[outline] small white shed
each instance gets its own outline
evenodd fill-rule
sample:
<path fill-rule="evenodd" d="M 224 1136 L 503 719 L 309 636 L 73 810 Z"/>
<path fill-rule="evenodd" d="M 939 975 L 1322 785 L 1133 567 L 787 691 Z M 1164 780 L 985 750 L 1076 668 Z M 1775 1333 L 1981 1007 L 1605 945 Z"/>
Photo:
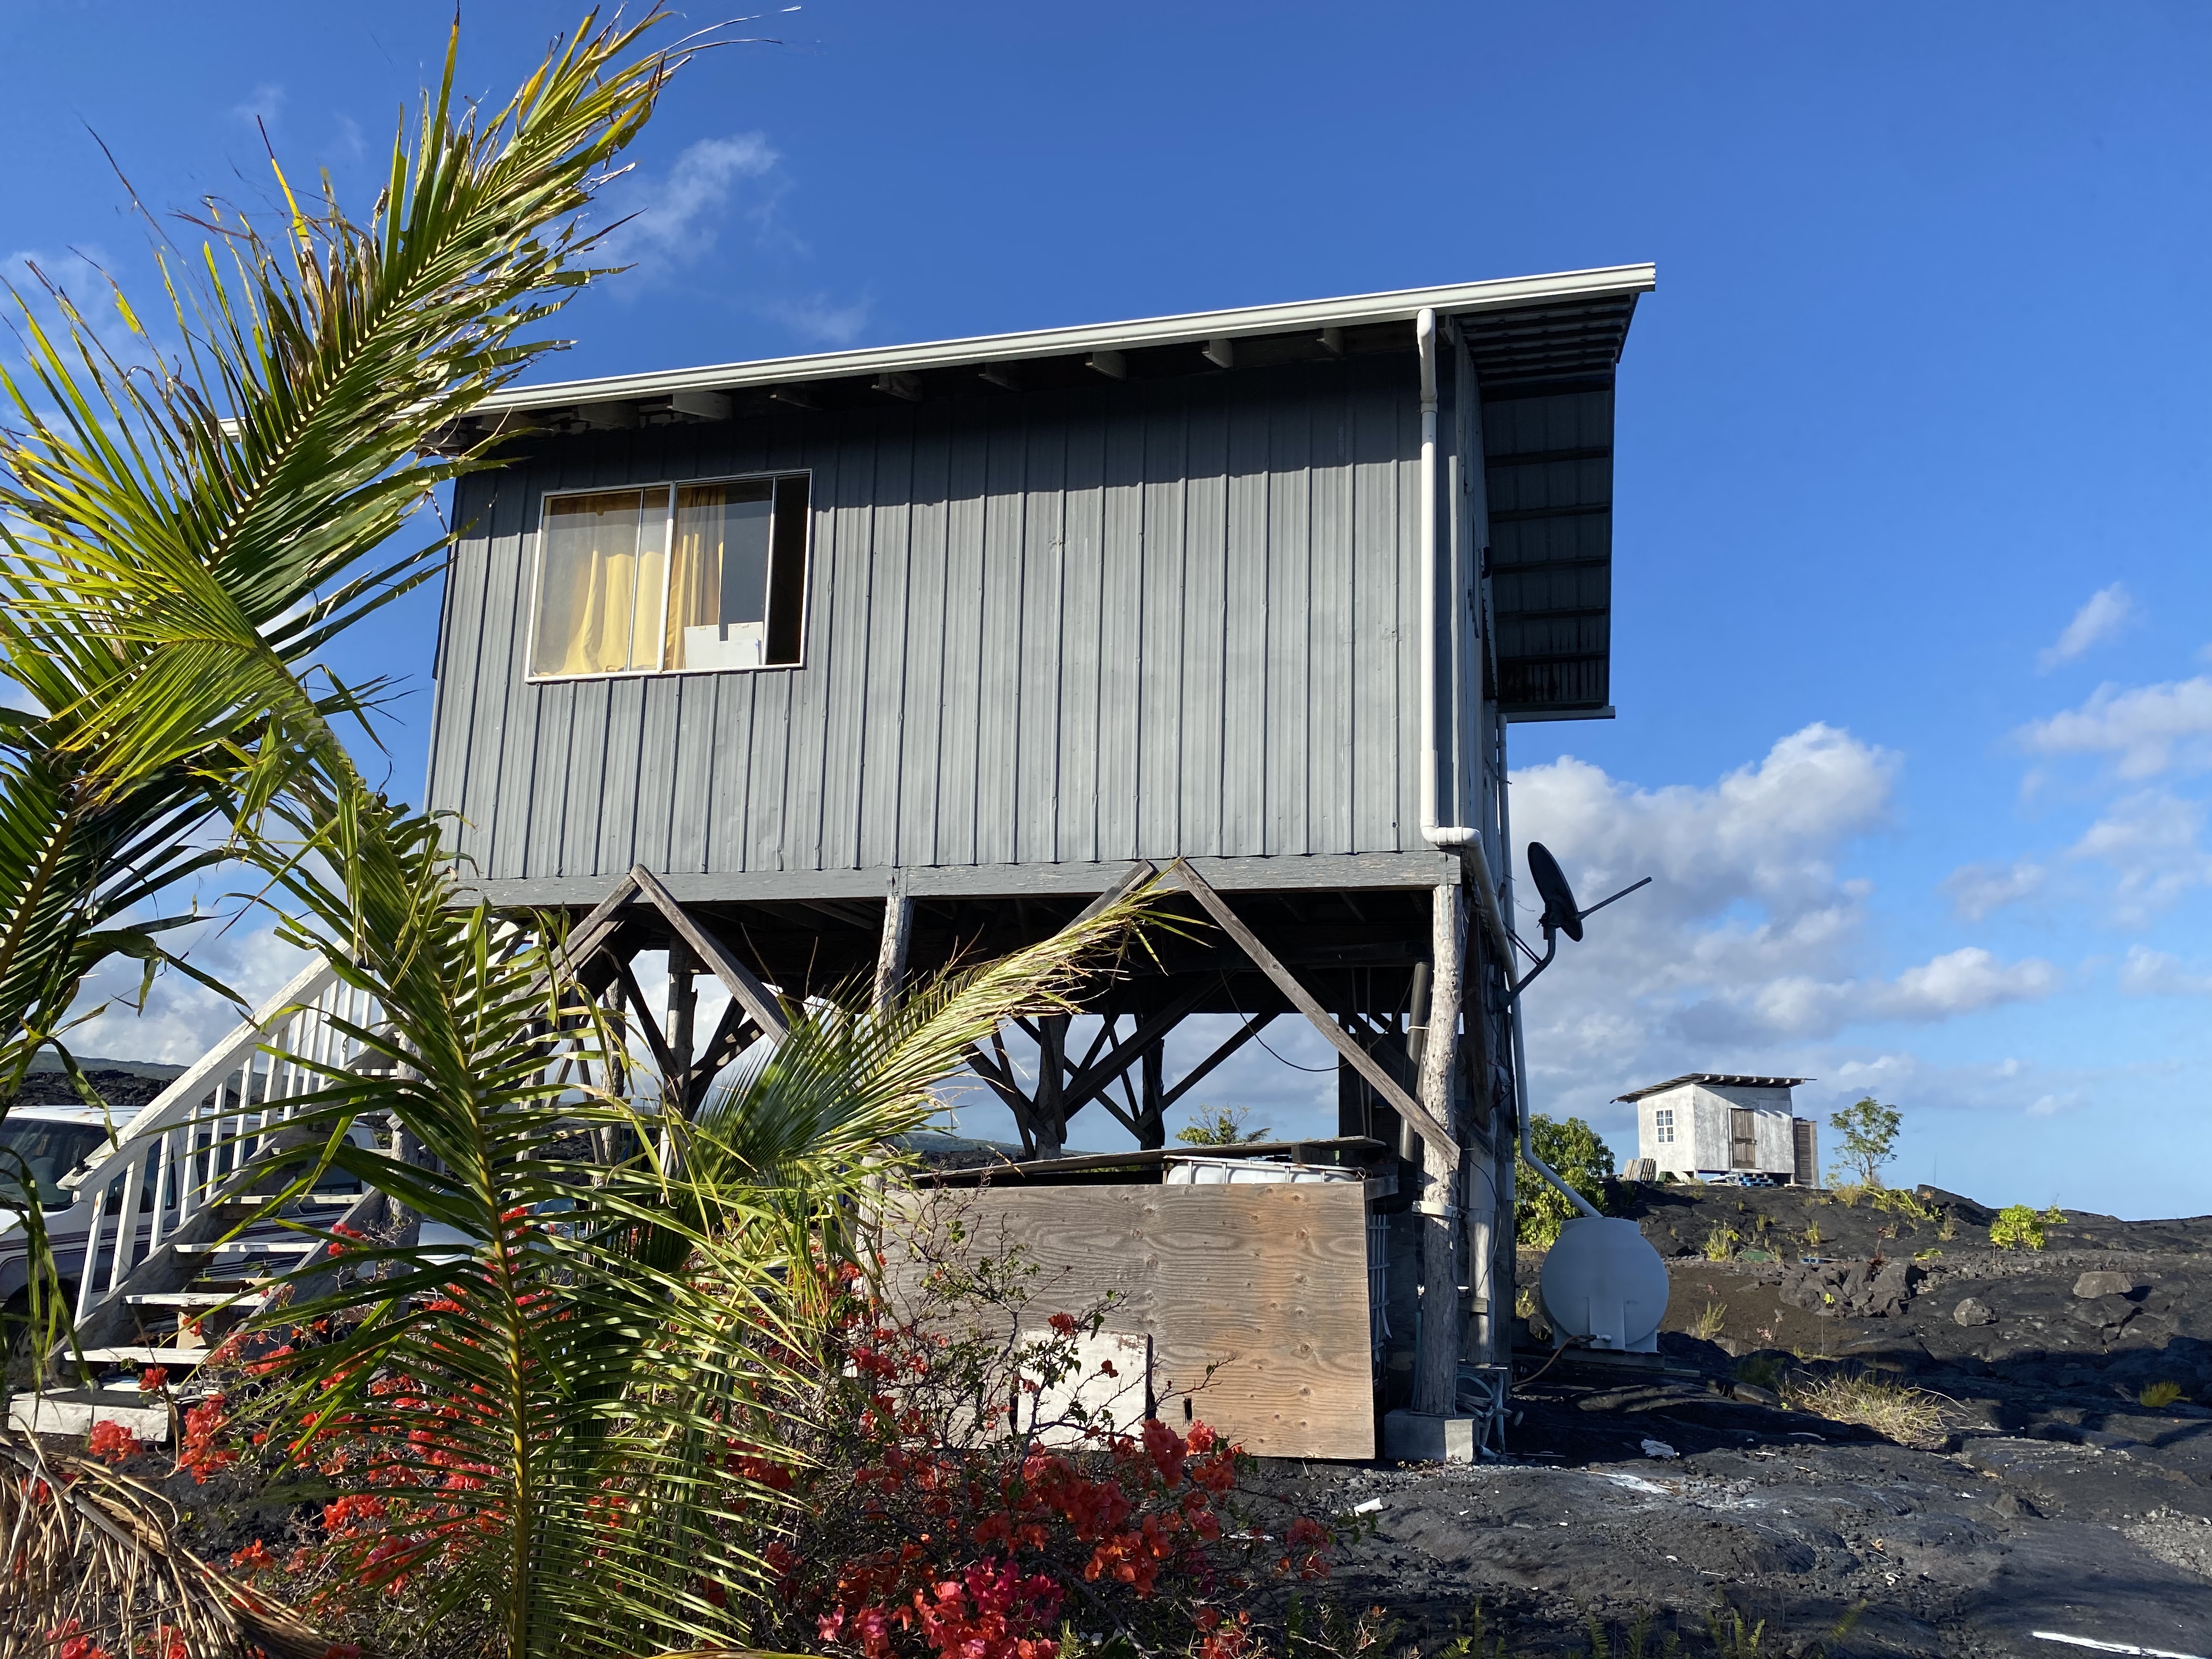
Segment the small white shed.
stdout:
<path fill-rule="evenodd" d="M 1734 1176 L 1803 1186 L 1818 1186 L 1817 1127 L 1812 1121 L 1793 1115 L 1791 1089 L 1809 1079 L 1693 1073 L 1615 1097 L 1638 1109 L 1639 1157 L 1651 1160 L 1659 1173 L 1710 1180 Z"/>

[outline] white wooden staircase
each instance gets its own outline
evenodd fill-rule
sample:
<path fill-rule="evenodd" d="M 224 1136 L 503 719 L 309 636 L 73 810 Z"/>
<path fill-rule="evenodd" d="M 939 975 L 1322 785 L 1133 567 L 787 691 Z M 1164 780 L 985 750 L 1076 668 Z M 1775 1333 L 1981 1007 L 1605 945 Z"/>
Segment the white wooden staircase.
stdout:
<path fill-rule="evenodd" d="M 283 1223 L 287 1218 L 321 1228 L 382 1206 L 382 1194 L 319 1192 L 305 1194 L 243 1233 L 239 1231 L 289 1178 L 310 1136 L 286 1131 L 301 1097 L 323 1086 L 318 1073 L 284 1054 L 341 1067 L 351 1061 L 353 1043 L 332 1022 L 373 1027 L 380 1015 L 374 1000 L 342 984 L 328 963 L 313 963 L 125 1124 L 116 1127 L 111 1143 L 65 1182 L 91 1210 L 82 1249 L 61 1248 L 60 1273 L 76 1280 L 75 1341 L 50 1357 L 48 1376 L 61 1386 L 13 1399 L 9 1415 L 19 1425 L 51 1432 L 85 1431 L 99 1419 L 115 1418 L 144 1437 L 167 1438 L 167 1409 L 124 1389 L 82 1386 L 84 1379 L 125 1367 L 161 1366 L 180 1382 L 237 1322 L 265 1304 L 269 1277 L 312 1262 L 325 1247 Z"/>

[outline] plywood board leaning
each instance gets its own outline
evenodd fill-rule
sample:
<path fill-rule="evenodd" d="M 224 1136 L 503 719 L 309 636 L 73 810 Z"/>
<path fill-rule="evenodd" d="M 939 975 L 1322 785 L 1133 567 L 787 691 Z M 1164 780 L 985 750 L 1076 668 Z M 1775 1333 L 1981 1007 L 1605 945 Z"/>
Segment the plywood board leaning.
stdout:
<path fill-rule="evenodd" d="M 1357 1182 L 1309 1185 L 1048 1187 L 939 1192 L 925 1199 L 929 1229 L 942 1237 L 957 1218 L 960 1254 L 980 1261 L 1018 1249 L 1025 1273 L 1024 1323 L 1038 1323 L 1060 1310 L 1081 1316 L 1103 1303 L 1105 1330 L 1150 1337 L 1155 1409 L 1173 1427 L 1202 1420 L 1256 1455 L 1365 1459 L 1374 1454 L 1364 1190 Z"/>

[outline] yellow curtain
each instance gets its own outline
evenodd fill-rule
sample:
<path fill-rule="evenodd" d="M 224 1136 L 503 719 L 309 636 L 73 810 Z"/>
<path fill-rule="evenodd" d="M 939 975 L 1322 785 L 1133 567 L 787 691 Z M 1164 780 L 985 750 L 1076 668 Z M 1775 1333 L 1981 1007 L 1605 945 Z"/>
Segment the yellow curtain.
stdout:
<path fill-rule="evenodd" d="M 678 490 L 674 561 L 670 574 L 665 662 L 671 670 L 684 669 L 684 628 L 716 622 L 720 615 L 722 550 L 720 526 L 727 491 L 721 486 L 691 486 Z"/>
<path fill-rule="evenodd" d="M 609 492 L 548 503 L 532 672 L 543 675 L 583 675 L 615 672 L 655 664 L 633 662 L 633 641 L 650 654 L 656 634 L 649 613 L 659 604 L 657 556 L 641 560 L 641 521 L 645 503 L 641 491 Z M 642 592 L 641 563 L 652 566 L 652 593 Z M 641 629 L 640 607 L 647 608 Z"/>

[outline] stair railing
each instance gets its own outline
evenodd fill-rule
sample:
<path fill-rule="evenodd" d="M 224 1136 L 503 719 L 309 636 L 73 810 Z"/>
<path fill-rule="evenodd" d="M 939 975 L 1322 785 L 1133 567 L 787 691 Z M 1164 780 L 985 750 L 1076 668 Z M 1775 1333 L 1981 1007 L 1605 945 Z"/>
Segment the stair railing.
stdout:
<path fill-rule="evenodd" d="M 331 1022 L 372 1027 L 380 1015 L 374 998 L 341 982 L 330 963 L 319 958 L 120 1127 L 82 1171 L 63 1181 L 91 1206 L 78 1280 L 76 1317 L 82 1324 L 99 1301 L 118 1291 L 134 1266 L 160 1249 L 164 1237 L 206 1206 L 211 1194 L 259 1151 L 269 1133 L 295 1115 L 298 1098 L 321 1087 L 323 1080 L 309 1066 L 276 1054 L 295 1054 L 318 1065 L 343 1066 L 353 1044 Z"/>

